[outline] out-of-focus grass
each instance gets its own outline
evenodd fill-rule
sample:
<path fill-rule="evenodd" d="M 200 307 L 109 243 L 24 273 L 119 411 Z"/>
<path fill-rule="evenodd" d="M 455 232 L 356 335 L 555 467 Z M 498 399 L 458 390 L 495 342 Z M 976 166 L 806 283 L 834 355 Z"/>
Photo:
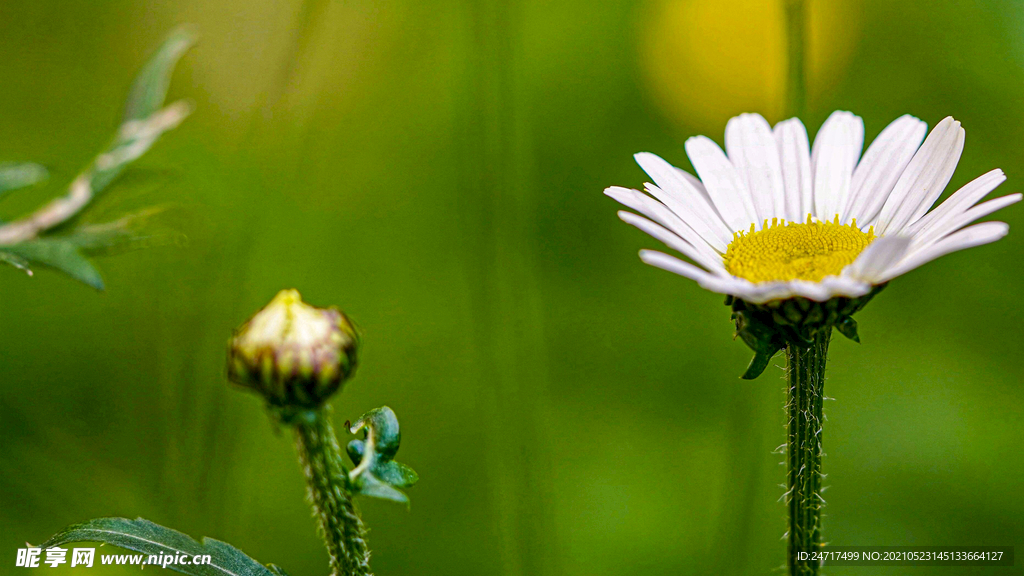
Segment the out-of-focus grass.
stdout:
<path fill-rule="evenodd" d="M 719 141 L 731 108 L 687 118 L 651 80 L 652 65 L 686 76 L 686 60 L 657 62 L 649 34 L 701 34 L 702 21 L 650 24 L 665 3 L 352 1 L 322 4 L 294 50 L 303 3 L 32 2 L 6 6 L 0 38 L 6 85 L 0 95 L 2 160 L 39 159 L 58 177 L 72 175 L 102 143 L 138 63 L 175 23 L 194 22 L 203 36 L 175 77 L 171 97 L 193 97 L 196 115 L 152 151 L 108 205 L 173 201 L 185 209 L 189 247 L 138 252 L 102 261 L 109 291 L 100 295 L 54 274 L 0 274 L 0 333 L 4 377 L 0 387 L 0 562 L 12 567 L 16 549 L 78 520 L 105 515 L 142 516 L 189 533 L 230 541 L 261 561 L 281 564 L 292 574 L 315 574 L 327 565 L 303 501 L 304 489 L 288 438 L 275 434 L 255 398 L 228 388 L 223 375 L 224 343 L 232 329 L 283 287 L 295 286 L 311 303 L 341 305 L 366 332 L 359 375 L 335 403 L 339 420 L 387 403 L 402 420 L 404 460 L 421 474 L 410 508 L 364 501 L 377 574 L 764 574 L 783 563 L 782 471 L 772 450 L 783 442 L 782 371 L 773 367 L 754 383 L 738 380 L 750 354 L 732 335 L 722 299 L 636 260 L 636 250 L 654 242 L 617 221 L 602 188 L 644 182 L 630 154 L 647 149 L 685 167 L 682 142 L 700 129 Z M 994 245 L 945 258 L 896 281 L 858 317 L 864 344 L 836 341 L 828 385 L 826 537 L 836 544 L 1019 544 L 1024 533 L 1019 495 L 1022 366 L 1020 209 L 999 215 L 1011 224 L 1011 236 Z M 901 113 L 913 113 L 933 124 L 949 113 L 962 120 L 970 136 L 953 188 L 995 166 L 1008 172 L 1007 192 L 1019 190 L 1024 13 L 1009 2 L 870 2 L 848 5 L 860 22 L 841 73 L 817 89 L 806 123 L 812 133 L 833 108 L 861 113 L 870 138 Z M 28 209 L 53 190 L 42 189 L 4 200 L 2 218 Z M 678 89 L 712 102 L 728 101 L 707 81 Z M 760 50 L 747 35 L 709 39 Z"/>

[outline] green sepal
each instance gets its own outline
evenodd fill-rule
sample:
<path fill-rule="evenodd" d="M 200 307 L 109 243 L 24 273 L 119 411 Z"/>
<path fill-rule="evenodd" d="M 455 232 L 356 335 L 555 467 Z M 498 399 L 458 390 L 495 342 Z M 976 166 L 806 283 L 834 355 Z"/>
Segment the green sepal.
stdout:
<path fill-rule="evenodd" d="M 317 410 L 303 407 L 283 406 L 267 402 L 265 406 L 271 421 L 275 426 L 276 431 L 278 426 L 290 426 L 298 423 L 313 424 L 318 417 Z"/>
<path fill-rule="evenodd" d="M 843 335 L 853 341 L 860 343 L 860 339 L 857 330 L 857 322 L 851 317 L 845 317 L 835 325 L 836 329 Z"/>
<path fill-rule="evenodd" d="M 401 437 L 398 420 L 393 411 L 387 406 L 368 411 L 349 430 L 354 434 L 362 430 L 365 438 L 353 440 L 347 445 L 347 452 L 355 467 L 349 474 L 349 483 L 353 493 L 405 503 L 409 502 L 408 496 L 398 489 L 411 486 L 418 481 L 418 476 L 414 470 L 403 464 L 392 461 L 399 448 Z"/>
<path fill-rule="evenodd" d="M 168 564 L 167 568 L 192 576 L 280 576 L 284 572 L 263 565 L 229 544 L 205 537 L 200 543 L 183 533 L 140 518 L 133 520 L 122 518 L 100 518 L 67 527 L 42 544 L 41 548 L 51 548 L 74 542 L 98 542 L 112 545 L 146 555 L 185 555 L 192 557 L 199 555 L 210 555 L 211 564 Z"/>
<path fill-rule="evenodd" d="M 753 350 L 755 354 L 741 378 L 749 380 L 755 379 L 762 374 L 769 364 L 772 358 L 784 345 L 779 336 L 778 332 L 771 326 L 758 319 L 755 315 L 746 310 L 734 310 L 733 317 L 737 330 L 736 335 L 741 338 L 746 345 Z"/>
<path fill-rule="evenodd" d="M 883 284 L 872 287 L 869 293 L 858 298 L 836 297 L 823 302 L 816 302 L 803 297 L 796 297 L 759 304 L 751 303 L 729 295 L 724 302 L 732 308 L 732 318 L 736 327 L 736 334 L 756 353 L 741 378 L 754 379 L 764 372 L 772 357 L 785 346 L 804 348 L 811 347 L 820 331 L 835 328 L 842 334 L 858 343 L 857 322 L 852 317 L 887 285 Z"/>
<path fill-rule="evenodd" d="M 746 370 L 741 376 L 742 379 L 749 380 L 755 379 L 762 374 L 767 367 L 774 356 L 780 349 L 776 348 L 770 352 L 766 350 L 755 350 L 755 355 L 751 360 Z"/>
<path fill-rule="evenodd" d="M 289 576 L 281 567 L 271 563 L 266 565 L 270 572 L 275 576 Z"/>

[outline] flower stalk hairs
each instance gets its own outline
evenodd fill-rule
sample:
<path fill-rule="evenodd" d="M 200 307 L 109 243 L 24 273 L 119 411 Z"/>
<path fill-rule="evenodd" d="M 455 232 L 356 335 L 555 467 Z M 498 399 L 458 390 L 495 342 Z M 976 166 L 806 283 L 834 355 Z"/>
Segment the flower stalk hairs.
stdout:
<path fill-rule="evenodd" d="M 346 423 L 349 433 L 363 435 L 347 443 L 346 453 L 353 466 L 347 466 L 334 429 L 328 400 L 341 389 L 355 371 L 360 339 L 348 317 L 336 308 L 318 308 L 303 302 L 297 290 L 282 290 L 271 302 L 235 331 L 228 345 L 227 377 L 236 384 L 261 395 L 274 421 L 294 430 L 297 451 L 308 489 L 308 497 L 329 557 L 330 576 L 367 576 L 371 574 L 365 527 L 354 501 L 358 495 L 409 503 L 407 495 L 401 491 L 417 482 L 418 475 L 407 466 L 394 460 L 402 439 L 396 414 L 386 406 L 371 410 L 350 426 Z M 282 568 L 273 564 L 263 564 L 229 544 L 206 537 L 198 541 L 182 533 L 147 520 L 107 517 L 69 526 L 35 549 L 65 551 L 58 547 L 74 542 L 101 542 L 145 554 L 150 564 L 158 558 L 173 558 L 170 569 L 192 576 L 288 576 Z"/>
<path fill-rule="evenodd" d="M 348 442 L 347 453 L 355 467 L 351 471 L 346 467 L 332 423 L 330 407 L 326 403 L 355 371 L 360 337 L 347 316 L 336 308 L 317 308 L 302 301 L 298 290 L 281 290 L 271 302 L 235 331 L 228 345 L 228 378 L 234 383 L 253 390 L 263 397 L 273 418 L 294 429 L 297 449 L 308 487 L 308 495 L 330 558 L 331 576 L 363 576 L 371 574 L 365 527 L 354 503 L 354 496 L 363 495 L 408 503 L 408 497 L 398 489 L 413 485 L 419 478 L 411 468 L 392 460 L 398 450 L 401 439 L 397 417 L 387 406 L 367 412 L 348 430 L 353 434 L 362 431 L 365 439 Z"/>
<path fill-rule="evenodd" d="M 788 362 L 788 480 L 790 573 L 817 574 L 818 564 L 799 560 L 796 553 L 820 548 L 821 435 L 824 374 L 832 328 L 859 342 L 854 314 L 890 281 L 945 254 L 993 242 L 1008 234 L 1008 224 L 998 222 L 971 223 L 1022 199 L 1020 193 L 979 202 L 1006 179 L 1001 170 L 992 170 L 964 186 L 930 211 L 948 183 L 963 151 L 965 133 L 960 123 L 947 116 L 926 136 L 926 123 L 907 114 L 890 123 L 861 155 L 865 131 L 860 117 L 838 110 L 827 119 L 810 147 L 806 129 L 797 117 L 772 126 L 758 114 L 742 114 L 727 122 L 724 151 L 708 137 L 696 136 L 686 141 L 685 150 L 698 176 L 677 168 L 652 153 L 638 153 L 635 160 L 653 181 L 642 191 L 610 186 L 604 193 L 635 212 L 620 211 L 618 216 L 687 258 L 644 249 L 639 256 L 646 263 L 694 280 L 703 288 L 725 295 L 738 335 L 755 353 L 743 379 L 760 376 L 776 352 L 785 349 Z"/>

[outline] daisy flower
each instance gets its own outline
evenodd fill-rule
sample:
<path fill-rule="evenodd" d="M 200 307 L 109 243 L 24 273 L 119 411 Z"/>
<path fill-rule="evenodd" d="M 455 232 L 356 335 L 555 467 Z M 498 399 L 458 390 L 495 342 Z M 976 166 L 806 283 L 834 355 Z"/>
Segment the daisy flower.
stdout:
<path fill-rule="evenodd" d="M 742 114 L 727 122 L 724 151 L 707 136 L 691 137 L 684 148 L 699 178 L 650 153 L 639 153 L 634 158 L 655 183 L 646 185 L 646 193 L 621 187 L 609 187 L 604 193 L 636 212 L 620 211 L 619 217 L 685 256 L 690 262 L 656 251 L 640 251 L 642 261 L 693 280 L 704 288 L 759 306 L 792 298 L 820 303 L 839 298 L 854 300 L 868 296 L 889 281 L 943 255 L 998 240 L 1007 234 L 1008 225 L 1000 222 L 971 223 L 1021 199 L 1020 193 L 978 203 L 1006 179 L 1001 170 L 995 169 L 970 182 L 930 212 L 952 175 L 963 150 L 965 133 L 960 123 L 947 116 L 925 138 L 926 123 L 908 114 L 897 119 L 880 133 L 861 156 L 865 130 L 861 118 L 849 112 L 836 111 L 824 122 L 811 147 L 802 122 L 795 117 L 772 126 L 759 114 Z"/>
<path fill-rule="evenodd" d="M 785 499 L 789 507 L 788 552 L 790 574 L 816 575 L 821 564 L 800 554 L 821 549 L 823 387 L 832 328 L 858 341 L 854 313 L 891 280 L 945 254 L 996 241 L 1008 233 L 1008 224 L 997 222 L 971 223 L 1022 199 L 1020 193 L 980 202 L 1006 179 L 998 168 L 978 177 L 931 210 L 951 178 L 963 150 L 965 131 L 952 117 L 942 120 L 925 139 L 926 123 L 906 114 L 885 128 L 861 156 L 865 130 L 860 117 L 838 110 L 825 121 L 811 147 L 803 124 L 796 117 L 772 126 L 758 114 L 744 114 L 731 119 L 725 128 L 725 152 L 707 136 L 689 138 L 684 148 L 698 176 L 676 168 L 653 153 L 637 153 L 636 160 L 653 181 L 644 192 L 618 187 L 607 188 L 606 194 L 636 212 L 619 211 L 620 218 L 682 254 L 689 261 L 649 249 L 640 252 L 642 261 L 691 279 L 707 290 L 725 294 L 739 337 L 756 352 L 743 378 L 757 378 L 779 350 L 786 349 L 788 434 L 786 449 L 788 468 Z"/>

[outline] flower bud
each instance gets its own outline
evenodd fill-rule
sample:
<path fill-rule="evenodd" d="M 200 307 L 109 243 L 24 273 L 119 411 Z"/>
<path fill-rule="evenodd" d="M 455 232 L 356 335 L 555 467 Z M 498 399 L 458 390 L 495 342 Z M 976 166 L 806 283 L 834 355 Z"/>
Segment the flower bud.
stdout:
<path fill-rule="evenodd" d="M 359 338 L 348 317 L 336 308 L 321 309 L 303 303 L 298 290 L 281 290 L 271 302 L 237 330 L 229 343 L 228 362 L 228 377 L 232 382 L 259 391 L 272 406 L 310 409 L 319 407 L 355 370 Z"/>

